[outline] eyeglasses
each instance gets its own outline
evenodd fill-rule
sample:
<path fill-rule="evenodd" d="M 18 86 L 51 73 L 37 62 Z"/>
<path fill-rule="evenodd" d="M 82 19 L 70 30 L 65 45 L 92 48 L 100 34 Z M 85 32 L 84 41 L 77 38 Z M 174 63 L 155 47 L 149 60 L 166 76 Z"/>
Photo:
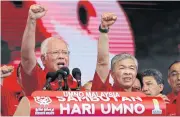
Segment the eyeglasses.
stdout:
<path fill-rule="evenodd" d="M 61 53 L 63 56 L 68 56 L 70 53 L 70 51 L 64 50 L 54 50 L 56 51 L 47 52 L 47 54 L 50 54 L 54 56 L 54 57 L 58 57 Z"/>
<path fill-rule="evenodd" d="M 170 74 L 171 77 L 176 77 L 180 76 L 180 73 L 176 72 L 173 72 L 171 73 Z"/>

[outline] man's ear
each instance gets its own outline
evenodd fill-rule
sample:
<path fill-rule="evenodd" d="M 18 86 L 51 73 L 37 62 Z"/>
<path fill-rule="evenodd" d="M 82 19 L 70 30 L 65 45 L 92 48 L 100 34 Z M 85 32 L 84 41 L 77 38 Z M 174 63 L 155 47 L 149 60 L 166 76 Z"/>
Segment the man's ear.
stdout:
<path fill-rule="evenodd" d="M 41 55 L 41 60 L 43 64 L 44 66 L 45 64 L 45 58 L 46 60 L 45 55 Z"/>
<path fill-rule="evenodd" d="M 164 88 L 164 85 L 163 84 L 159 84 L 160 90 L 160 92 L 162 92 Z"/>
<path fill-rule="evenodd" d="M 167 80 L 170 86 L 170 79 L 168 78 Z"/>
<path fill-rule="evenodd" d="M 114 81 L 115 79 L 115 73 L 111 70 L 110 69 L 110 73 L 113 79 Z"/>

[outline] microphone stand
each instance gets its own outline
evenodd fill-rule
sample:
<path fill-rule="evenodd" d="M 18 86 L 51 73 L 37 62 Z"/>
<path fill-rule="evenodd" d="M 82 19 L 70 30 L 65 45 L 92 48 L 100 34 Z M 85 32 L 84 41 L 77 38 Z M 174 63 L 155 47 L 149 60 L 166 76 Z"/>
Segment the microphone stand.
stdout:
<path fill-rule="evenodd" d="M 70 90 L 69 89 L 67 81 L 67 77 L 65 75 L 64 80 L 64 90 L 66 91 Z"/>
<path fill-rule="evenodd" d="M 58 87 L 57 91 L 63 91 L 62 84 L 62 78 L 60 77 L 58 77 L 58 81 L 59 89 Z"/>
<path fill-rule="evenodd" d="M 76 82 L 78 83 L 78 87 L 77 87 L 76 91 L 80 91 L 81 89 L 81 82 L 80 81 Z"/>

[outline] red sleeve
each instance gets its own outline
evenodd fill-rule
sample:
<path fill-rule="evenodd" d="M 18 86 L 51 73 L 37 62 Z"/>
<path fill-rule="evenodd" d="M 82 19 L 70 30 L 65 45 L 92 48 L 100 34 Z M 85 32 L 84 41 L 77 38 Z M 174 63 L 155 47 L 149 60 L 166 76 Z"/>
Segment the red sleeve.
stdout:
<path fill-rule="evenodd" d="M 4 116 L 13 116 L 14 113 L 18 104 L 18 101 L 14 93 L 10 91 L 2 86 L 1 87 L 1 115 Z"/>
<path fill-rule="evenodd" d="M 104 84 L 96 71 L 95 70 L 94 78 L 93 78 L 91 91 L 112 91 L 112 87 L 109 82 L 110 73 L 110 71 L 108 75 L 105 83 Z"/>
<path fill-rule="evenodd" d="M 33 69 L 31 75 L 26 74 L 24 71 L 22 65 L 21 68 L 21 74 L 20 83 L 24 92 L 26 96 L 30 96 L 32 93 L 33 92 L 37 90 L 42 90 L 43 87 L 46 81 L 46 76 L 45 76 L 46 74 L 40 67 L 38 64 L 38 62 L 35 67 Z"/>
<path fill-rule="evenodd" d="M 176 110 L 177 116 L 180 116 L 180 92 L 179 92 L 177 97 Z"/>

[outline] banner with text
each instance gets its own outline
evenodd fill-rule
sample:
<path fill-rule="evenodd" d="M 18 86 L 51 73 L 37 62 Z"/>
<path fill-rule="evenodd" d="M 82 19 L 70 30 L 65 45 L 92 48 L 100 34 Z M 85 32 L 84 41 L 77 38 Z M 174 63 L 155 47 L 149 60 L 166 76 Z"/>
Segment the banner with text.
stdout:
<path fill-rule="evenodd" d="M 28 97 L 31 107 L 31 116 L 73 116 L 94 116 L 92 115 L 101 116 L 130 116 L 134 115 L 139 116 L 162 116 L 166 115 L 166 105 L 163 100 L 159 97 L 146 97 L 142 95 L 137 95 L 133 92 L 131 97 L 130 94 L 132 93 L 124 92 L 85 92 L 73 91 L 75 92 L 68 91 L 64 91 L 58 92 L 54 91 L 50 92 L 45 92 L 45 91 L 41 93 L 39 92 L 34 93 L 31 97 Z"/>

